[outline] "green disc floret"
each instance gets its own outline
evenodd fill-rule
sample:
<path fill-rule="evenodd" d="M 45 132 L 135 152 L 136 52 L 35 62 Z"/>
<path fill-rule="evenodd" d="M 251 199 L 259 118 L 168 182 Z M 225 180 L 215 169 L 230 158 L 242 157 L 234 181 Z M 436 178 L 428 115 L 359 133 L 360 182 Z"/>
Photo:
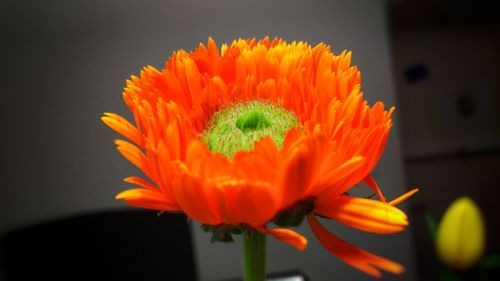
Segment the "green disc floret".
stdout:
<path fill-rule="evenodd" d="M 295 114 L 287 110 L 282 107 L 269 102 L 257 100 L 257 101 L 235 103 L 228 106 L 216 113 L 208 123 L 206 130 L 202 133 L 201 138 L 207 145 L 210 151 L 220 153 L 231 159 L 236 152 L 243 150 L 251 150 L 255 142 L 266 136 L 270 136 L 274 141 L 278 147 L 282 146 L 285 136 L 289 129 L 301 126 Z"/>
<path fill-rule="evenodd" d="M 244 112 L 240 115 L 236 121 L 236 127 L 245 133 L 247 133 L 253 130 L 261 130 L 265 128 L 271 127 L 271 123 L 267 120 L 265 116 L 262 112 L 258 111 L 250 111 L 248 112 Z"/>

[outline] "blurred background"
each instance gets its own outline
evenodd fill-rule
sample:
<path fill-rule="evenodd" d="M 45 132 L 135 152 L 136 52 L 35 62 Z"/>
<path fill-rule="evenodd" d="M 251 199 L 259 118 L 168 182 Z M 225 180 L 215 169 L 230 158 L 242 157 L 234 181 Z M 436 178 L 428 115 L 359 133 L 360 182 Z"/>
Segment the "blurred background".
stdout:
<path fill-rule="evenodd" d="M 437 280 L 437 260 L 424 218 L 427 213 L 438 219 L 453 200 L 462 195 L 470 195 L 482 209 L 488 233 L 487 252 L 500 252 L 500 230 L 495 218 L 500 212 L 498 181 L 500 158 L 500 118 L 496 111 L 500 104 L 500 36 L 498 9 L 485 1 L 325 0 L 321 1 L 275 0 L 232 1 L 226 0 L 143 1 L 119 0 L 101 1 L 20 0 L 0 2 L 0 59 L 0 120 L 3 127 L 1 135 L 0 236 L 3 240 L 0 280 L 6 280 L 8 253 L 16 251 L 21 261 L 31 253 L 12 250 L 12 244 L 9 235 L 47 223 L 85 216 L 133 209 L 113 197 L 125 188 L 122 178 L 139 173 L 116 152 L 112 139 L 119 137 L 98 120 L 103 112 L 114 112 L 130 117 L 120 97 L 126 80 L 148 64 L 161 69 L 173 51 L 179 49 L 191 50 L 211 36 L 220 44 L 239 38 L 278 36 L 288 41 L 303 40 L 313 44 L 325 41 L 337 55 L 344 50 L 353 51 L 353 63 L 359 67 L 363 76 L 362 88 L 371 105 L 378 100 L 397 108 L 390 140 L 374 175 L 387 197 L 393 198 L 417 185 L 422 190 L 402 207 L 410 215 L 411 227 L 403 233 L 390 236 L 380 236 L 359 232 L 334 223 L 327 225 L 331 230 L 354 244 L 403 264 L 408 270 L 403 276 L 384 275 L 383 280 Z M 310 246 L 302 253 L 269 238 L 268 246 L 268 272 L 301 271 L 312 280 L 367 280 L 366 276 L 341 262 L 321 247 L 304 225 L 298 230 L 309 238 Z M 241 275 L 241 240 L 231 244 L 211 244 L 209 235 L 201 231 L 197 222 L 175 224 L 181 228 L 188 226 L 189 245 L 183 248 L 194 255 L 193 270 L 199 280 L 227 280 Z M 140 253 L 142 259 L 181 255 L 151 228 L 137 229 L 132 222 L 120 220 L 122 227 L 106 237 L 117 241 L 126 248 L 145 240 L 159 245 L 154 251 Z M 95 247 L 95 257 L 105 255 L 103 248 Z M 80 273 L 75 273 L 66 280 L 76 280 Z M 183 232 L 174 228 L 163 232 Z M 47 242 L 50 248 L 58 239 Z M 74 243 L 84 243 L 75 236 Z"/>

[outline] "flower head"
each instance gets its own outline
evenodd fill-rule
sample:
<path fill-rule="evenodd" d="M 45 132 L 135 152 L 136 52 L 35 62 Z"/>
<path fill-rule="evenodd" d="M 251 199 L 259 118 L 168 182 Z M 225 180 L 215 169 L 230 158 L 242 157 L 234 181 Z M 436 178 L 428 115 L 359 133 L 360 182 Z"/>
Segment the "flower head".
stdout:
<path fill-rule="evenodd" d="M 485 246 L 485 231 L 484 222 L 479 208 L 469 197 L 461 197 L 454 201 L 448 208 L 442 218 L 438 228 L 436 245 L 438 254 L 442 262 L 454 269 L 465 270 L 470 268 L 475 265 L 482 256 Z"/>
<path fill-rule="evenodd" d="M 204 229 L 214 232 L 214 240 L 231 240 L 231 234 L 246 231 L 259 231 L 270 235 L 299 249 L 304 249 L 308 243 L 305 238 L 287 227 L 299 225 L 306 217 L 319 241 L 332 253 L 349 264 L 374 276 L 381 275 L 377 268 L 396 273 L 404 271 L 400 265 L 359 249 L 336 237 L 320 224 L 315 215 L 333 219 L 360 230 L 377 233 L 395 233 L 403 230 L 408 224 L 406 214 L 393 206 L 404 198 L 388 204 L 370 174 L 381 155 L 389 134 L 392 108 L 388 111 L 380 101 L 371 107 L 363 97 L 360 86 L 361 75 L 357 68 L 350 65 L 351 53 L 346 51 L 336 57 L 324 43 L 314 47 L 302 42 L 288 44 L 281 39 L 265 40 L 238 40 L 219 49 L 212 38 L 189 53 L 182 50 L 174 52 L 161 71 L 149 66 L 143 69 L 139 77 L 133 76 L 127 83 L 123 93 L 124 101 L 134 115 L 134 124 L 115 114 L 107 113 L 102 119 L 106 124 L 130 141 L 117 140 L 116 145 L 123 156 L 143 171 L 150 181 L 137 177 L 129 177 L 124 180 L 138 187 L 121 192 L 117 197 L 134 206 L 167 211 L 180 211 L 204 224 Z M 362 181 L 377 193 L 381 201 L 349 196 L 347 192 Z M 282 228 L 267 228 L 271 221 Z"/>

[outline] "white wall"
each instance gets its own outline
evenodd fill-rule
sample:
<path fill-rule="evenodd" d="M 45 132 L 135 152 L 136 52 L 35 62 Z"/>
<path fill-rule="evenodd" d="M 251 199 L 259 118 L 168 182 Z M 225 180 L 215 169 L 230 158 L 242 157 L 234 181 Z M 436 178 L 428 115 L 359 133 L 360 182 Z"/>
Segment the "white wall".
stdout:
<path fill-rule="evenodd" d="M 17 227 L 65 215 L 123 206 L 121 202 L 114 202 L 114 195 L 124 188 L 120 179 L 136 172 L 115 150 L 111 140 L 117 136 L 99 122 L 99 117 L 104 110 L 126 114 L 120 95 L 125 79 L 147 64 L 161 67 L 172 51 L 180 48 L 191 49 L 211 35 L 219 42 L 228 42 L 239 37 L 280 36 L 287 40 L 304 40 L 314 44 L 323 41 L 332 46 L 336 54 L 345 49 L 353 50 L 353 62 L 360 67 L 363 77 L 363 89 L 370 102 L 381 100 L 390 106 L 395 104 L 393 83 L 383 2 L 370 0 L 340 1 L 257 0 L 242 2 L 225 0 L 145 1 L 88 1 L 82 2 L 49 0 L 45 1 L 14 1 L 2 4 L 1 12 L 3 40 L 2 53 L 0 116 L 3 126 L 2 139 L 2 189 L 0 199 L 0 234 Z M 314 280 L 365 280 L 366 276 L 341 263 L 321 248 L 307 229 L 301 228 L 301 232 L 310 238 L 310 247 L 304 252 L 299 252 L 269 239 L 269 271 L 300 268 Z M 209 244 L 209 237 L 193 225 L 201 280 L 213 280 L 240 275 L 240 242 L 231 245 Z M 337 234 L 367 249 L 398 261 L 407 266 L 408 272 L 404 277 L 387 276 L 387 280 L 412 280 L 414 276 L 409 232 L 389 237 L 362 233 L 331 224 Z M 385 155 L 376 171 L 376 176 L 387 195 L 392 198 L 406 189 L 402 172 L 396 113 L 396 124 Z"/>

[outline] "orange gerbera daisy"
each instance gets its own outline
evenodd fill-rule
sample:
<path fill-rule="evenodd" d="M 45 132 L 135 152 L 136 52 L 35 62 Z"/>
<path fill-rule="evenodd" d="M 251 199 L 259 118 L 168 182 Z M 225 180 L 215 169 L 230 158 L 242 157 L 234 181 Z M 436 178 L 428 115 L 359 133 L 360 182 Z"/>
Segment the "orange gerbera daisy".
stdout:
<path fill-rule="evenodd" d="M 117 199 L 123 199 L 130 205 L 164 211 L 180 211 L 204 224 L 204 230 L 213 231 L 213 240 L 230 241 L 232 234 L 242 231 L 256 231 L 270 235 L 301 250 L 307 246 L 306 238 L 286 227 L 297 226 L 306 217 L 315 235 L 326 249 L 350 265 L 374 276 L 380 276 L 379 268 L 394 273 L 402 273 L 403 267 L 393 262 L 359 249 L 330 233 L 316 220 L 316 215 L 332 219 L 361 230 L 383 234 L 400 232 L 408 226 L 406 214 L 393 206 L 409 194 L 388 204 L 370 174 L 382 153 L 389 133 L 393 108 L 386 110 L 380 101 L 371 108 L 364 99 L 360 87 L 360 73 L 356 67 L 350 65 L 351 53 L 346 51 L 336 57 L 324 43 L 314 47 L 302 42 L 289 44 L 280 39 L 238 40 L 219 49 L 210 37 L 206 46 L 202 44 L 190 53 L 181 50 L 174 53 L 161 71 L 151 66 L 144 68 L 139 77 L 133 76 L 126 84 L 123 94 L 124 101 L 135 117 L 134 124 L 113 113 L 105 113 L 101 120 L 130 141 L 116 140 L 117 147 L 124 157 L 141 169 L 151 182 L 139 177 L 129 177 L 124 180 L 138 187 L 117 194 Z M 381 201 L 349 196 L 347 192 L 362 181 L 375 191 Z M 273 221 L 279 228 L 267 228 Z"/>

